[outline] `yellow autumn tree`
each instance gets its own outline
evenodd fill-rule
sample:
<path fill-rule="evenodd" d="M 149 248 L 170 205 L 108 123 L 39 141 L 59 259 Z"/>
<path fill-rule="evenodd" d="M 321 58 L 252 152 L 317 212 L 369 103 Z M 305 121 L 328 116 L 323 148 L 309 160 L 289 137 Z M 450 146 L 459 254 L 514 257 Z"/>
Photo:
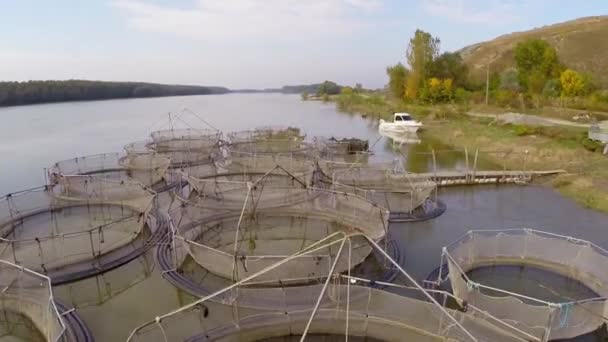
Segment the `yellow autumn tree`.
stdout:
<path fill-rule="evenodd" d="M 569 97 L 581 95 L 583 94 L 586 87 L 585 78 L 579 73 L 571 69 L 567 69 L 561 73 L 560 77 L 560 81 L 562 89 L 561 97 Z"/>
<path fill-rule="evenodd" d="M 446 100 L 451 100 L 453 92 L 453 80 L 451 79 L 444 79 L 443 81 L 442 88 L 443 96 L 445 99 Z"/>

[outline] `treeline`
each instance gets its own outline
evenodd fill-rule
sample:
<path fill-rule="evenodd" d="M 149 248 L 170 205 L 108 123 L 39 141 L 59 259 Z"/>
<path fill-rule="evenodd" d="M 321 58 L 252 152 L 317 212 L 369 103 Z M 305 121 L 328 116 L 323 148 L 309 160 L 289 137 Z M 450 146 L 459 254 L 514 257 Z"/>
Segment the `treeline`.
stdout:
<path fill-rule="evenodd" d="M 440 54 L 440 39 L 418 29 L 409 42 L 404 63 L 399 63 L 386 69 L 389 79 L 388 87 L 393 97 L 409 102 L 419 103 L 468 102 L 485 102 L 486 98 L 492 104 L 520 109 L 539 108 L 546 104 L 576 106 L 582 106 L 586 109 L 608 109 L 608 93 L 595 85 L 590 75 L 578 72 L 570 68 L 560 61 L 557 51 L 548 43 L 540 39 L 530 39 L 517 43 L 514 52 L 514 61 L 515 67 L 501 71 L 491 71 L 487 84 L 481 84 L 471 81 L 468 69 L 458 52 L 445 52 Z"/>
<path fill-rule="evenodd" d="M 114 99 L 173 96 L 219 94 L 229 93 L 228 88 L 218 87 L 175 85 L 135 82 L 113 82 L 78 80 L 67 80 L 65 81 L 38 81 L 16 82 L 0 82 L 0 106 L 9 106 L 56 102 Z"/>

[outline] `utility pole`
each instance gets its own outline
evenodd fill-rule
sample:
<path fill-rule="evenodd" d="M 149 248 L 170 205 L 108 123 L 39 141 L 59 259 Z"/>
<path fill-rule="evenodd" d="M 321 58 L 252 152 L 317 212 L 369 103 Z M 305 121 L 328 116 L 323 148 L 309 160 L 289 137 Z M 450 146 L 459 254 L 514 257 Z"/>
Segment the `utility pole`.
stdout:
<path fill-rule="evenodd" d="M 486 66 L 486 88 L 485 101 L 485 105 L 488 106 L 489 102 L 489 62 Z"/>

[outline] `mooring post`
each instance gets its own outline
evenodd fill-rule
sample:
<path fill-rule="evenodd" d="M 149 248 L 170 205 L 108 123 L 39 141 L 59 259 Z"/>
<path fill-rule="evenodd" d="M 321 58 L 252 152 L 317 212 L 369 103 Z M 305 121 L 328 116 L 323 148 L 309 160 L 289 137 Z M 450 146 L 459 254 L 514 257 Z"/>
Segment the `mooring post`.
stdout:
<path fill-rule="evenodd" d="M 469 148 L 465 147 L 465 183 L 469 183 L 470 182 L 469 171 L 469 160 L 468 149 Z"/>
<path fill-rule="evenodd" d="M 477 162 L 478 158 L 479 148 L 476 148 L 475 154 L 474 156 L 473 169 L 473 173 L 472 177 L 474 181 L 476 177 L 476 175 Z"/>
<path fill-rule="evenodd" d="M 434 148 L 431 148 L 432 157 L 433 165 L 434 180 L 437 182 L 437 169 L 436 160 L 436 156 Z"/>
<path fill-rule="evenodd" d="M 506 162 L 507 154 L 509 153 L 505 152 L 504 151 L 503 162 L 503 180 L 506 179 Z"/>

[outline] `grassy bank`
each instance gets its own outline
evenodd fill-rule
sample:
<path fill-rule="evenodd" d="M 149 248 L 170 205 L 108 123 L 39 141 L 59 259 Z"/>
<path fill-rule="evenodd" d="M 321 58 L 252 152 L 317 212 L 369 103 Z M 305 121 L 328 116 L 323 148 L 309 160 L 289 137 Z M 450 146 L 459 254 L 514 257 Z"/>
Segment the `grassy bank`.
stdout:
<path fill-rule="evenodd" d="M 536 128 L 519 125 L 500 124 L 489 119 L 467 117 L 464 112 L 470 108 L 449 105 L 435 106 L 421 106 L 409 105 L 399 101 L 392 101 L 378 95 L 354 95 L 342 95 L 331 98 L 342 111 L 359 113 L 372 117 L 389 119 L 392 112 L 401 111 L 409 112 L 425 123 L 425 129 L 422 134 L 459 149 L 466 147 L 470 150 L 480 149 L 482 157 L 498 165 L 504 165 L 510 169 L 563 169 L 569 172 L 552 179 L 549 183 L 563 194 L 573 199 L 586 207 L 608 212 L 608 158 L 597 151 L 593 152 L 596 146 L 590 146 L 586 138 L 586 129 L 556 127 Z"/>

